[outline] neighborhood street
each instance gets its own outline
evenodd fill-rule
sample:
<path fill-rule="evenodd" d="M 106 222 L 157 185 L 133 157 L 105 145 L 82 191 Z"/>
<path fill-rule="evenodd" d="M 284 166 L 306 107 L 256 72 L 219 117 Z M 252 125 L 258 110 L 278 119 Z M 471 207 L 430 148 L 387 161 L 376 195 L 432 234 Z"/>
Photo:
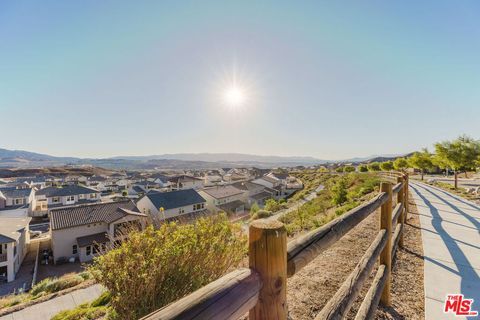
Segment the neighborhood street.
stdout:
<path fill-rule="evenodd" d="M 472 310 L 480 311 L 480 206 L 443 190 L 421 183 L 411 182 L 410 186 L 420 217 L 424 254 L 425 313 L 425 319 L 429 320 L 444 319 L 466 319 L 466 317 L 456 317 L 452 314 L 443 314 L 445 299 L 448 294 L 463 294 L 465 298 L 475 300 Z"/>

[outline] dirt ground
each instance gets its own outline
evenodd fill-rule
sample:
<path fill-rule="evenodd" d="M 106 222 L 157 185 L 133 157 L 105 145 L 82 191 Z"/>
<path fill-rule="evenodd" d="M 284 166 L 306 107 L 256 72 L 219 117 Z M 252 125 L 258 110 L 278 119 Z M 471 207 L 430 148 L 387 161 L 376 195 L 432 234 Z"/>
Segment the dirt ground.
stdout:
<path fill-rule="evenodd" d="M 379 211 L 365 220 L 328 250 L 323 253 L 297 274 L 288 280 L 287 299 L 290 319 L 313 319 L 338 289 L 354 268 L 375 237 L 379 229 Z M 405 248 L 398 248 L 393 269 L 392 280 L 392 307 L 388 308 L 379 307 L 376 317 L 378 319 L 424 319 L 423 259 L 422 241 L 419 226 L 419 218 L 415 206 L 412 202 L 409 207 L 408 221 L 405 227 Z M 376 272 L 375 268 L 364 286 L 360 295 L 348 314 L 347 319 L 353 319 L 365 295 Z"/>

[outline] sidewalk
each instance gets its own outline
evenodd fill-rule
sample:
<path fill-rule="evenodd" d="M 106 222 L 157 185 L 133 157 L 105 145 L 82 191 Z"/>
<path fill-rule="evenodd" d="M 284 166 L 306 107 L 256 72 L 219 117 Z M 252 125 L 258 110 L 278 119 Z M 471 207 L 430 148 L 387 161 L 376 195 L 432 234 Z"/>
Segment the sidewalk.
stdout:
<path fill-rule="evenodd" d="M 93 300 L 102 294 L 103 289 L 101 285 L 97 284 L 86 288 L 78 290 L 41 303 L 36 304 L 14 313 L 1 317 L 0 320 L 50 320 L 52 316 L 53 316 L 59 312 L 65 310 L 72 309 L 79 305 Z"/>
<path fill-rule="evenodd" d="M 480 206 L 440 189 L 412 181 L 410 185 L 413 197 L 417 205 L 420 219 L 425 260 L 424 267 L 425 297 L 425 319 L 429 320 L 444 319 L 468 319 L 464 316 L 456 317 L 451 313 L 447 314 L 443 313 L 446 294 L 462 294 L 467 298 L 475 300 L 472 310 L 480 311 Z"/>

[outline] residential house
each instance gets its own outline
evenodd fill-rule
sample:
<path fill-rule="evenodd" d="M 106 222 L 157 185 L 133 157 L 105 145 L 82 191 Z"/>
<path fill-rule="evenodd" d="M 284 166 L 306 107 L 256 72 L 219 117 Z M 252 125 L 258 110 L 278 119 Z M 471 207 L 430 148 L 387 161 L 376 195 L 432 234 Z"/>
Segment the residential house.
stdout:
<path fill-rule="evenodd" d="M 248 209 L 255 203 L 260 207 L 264 207 L 266 200 L 271 198 L 275 198 L 276 192 L 275 190 L 266 187 L 260 184 L 255 183 L 251 181 L 243 181 L 239 182 L 236 182 L 230 185 L 240 190 L 244 191 L 243 199 L 242 200 L 245 204 Z"/>
<path fill-rule="evenodd" d="M 239 215 L 243 214 L 245 210 L 244 194 L 243 190 L 238 189 L 231 185 L 226 185 L 222 186 L 217 186 L 203 189 L 199 191 L 201 196 L 206 199 L 207 204 L 207 208 L 211 211 L 215 213 L 221 211 L 227 212 L 228 214 Z"/>
<path fill-rule="evenodd" d="M 50 212 L 50 231 L 54 263 L 66 259 L 74 258 L 82 262 L 90 261 L 96 256 L 108 249 L 113 242 L 122 241 L 126 236 L 125 232 L 133 228 L 143 230 L 147 223 L 147 215 L 140 212 L 132 201 L 128 200 L 114 202 L 89 204 L 53 209 Z"/>
<path fill-rule="evenodd" d="M 9 282 L 13 281 L 20 267 L 27 252 L 27 246 L 30 240 L 29 233 L 29 224 L 31 220 L 31 217 L 13 218 L 0 217 L 0 282 L 5 281 Z"/>
<path fill-rule="evenodd" d="M 101 201 L 101 192 L 95 189 L 78 185 L 66 185 L 61 187 L 48 187 L 37 191 L 35 197 L 37 202 L 36 211 L 40 211 L 44 213 L 45 209 L 49 209 L 59 207 L 85 203 L 89 203 Z"/>
<path fill-rule="evenodd" d="M 170 186 L 171 190 L 177 190 L 194 189 L 196 190 L 201 188 L 205 185 L 203 179 L 187 175 L 181 175 L 179 176 L 171 177 L 167 180 L 172 184 Z"/>
<path fill-rule="evenodd" d="M 5 188 L 0 188 L 0 215 L 17 216 L 27 216 L 31 214 L 36 202 L 35 197 L 35 189 L 31 188 L 25 188 L 7 187 Z"/>
<path fill-rule="evenodd" d="M 173 177 L 171 177 L 160 173 L 158 173 L 151 175 L 148 179 L 148 181 L 153 182 L 158 185 L 162 188 L 168 188 L 170 187 L 172 183 L 168 180 Z"/>
<path fill-rule="evenodd" d="M 254 183 L 260 184 L 272 190 L 276 190 L 274 192 L 274 198 L 277 200 L 283 198 L 285 195 L 284 191 L 284 187 L 281 180 L 275 177 L 274 177 L 266 175 L 262 177 L 251 181 Z"/>
<path fill-rule="evenodd" d="M 193 189 L 186 189 L 167 192 L 158 192 L 152 191 L 143 196 L 137 203 L 137 207 L 141 212 L 149 215 L 156 226 L 158 226 L 161 221 L 184 218 L 194 218 L 200 215 L 207 213 L 206 208 L 206 201 L 198 192 Z"/>

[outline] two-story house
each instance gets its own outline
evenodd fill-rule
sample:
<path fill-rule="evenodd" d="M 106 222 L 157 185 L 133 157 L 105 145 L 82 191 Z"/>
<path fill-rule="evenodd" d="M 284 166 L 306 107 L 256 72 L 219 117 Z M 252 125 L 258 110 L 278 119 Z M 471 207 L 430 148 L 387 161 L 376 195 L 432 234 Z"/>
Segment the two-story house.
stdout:
<path fill-rule="evenodd" d="M 49 209 L 59 207 L 85 203 L 89 203 L 101 201 L 101 192 L 95 189 L 78 185 L 67 185 L 60 187 L 48 187 L 37 191 L 35 196 L 37 203 L 37 208 L 43 209 L 47 208 Z"/>
<path fill-rule="evenodd" d="M 14 218 L 0 217 L 0 282 L 5 281 L 10 282 L 14 280 L 24 258 L 27 253 L 27 246 L 29 242 L 29 224 L 31 220 L 31 217 Z"/>
<path fill-rule="evenodd" d="M 187 175 L 179 175 L 181 176 L 177 176 L 169 178 L 168 181 L 170 182 L 170 186 L 171 190 L 178 190 L 193 189 L 197 190 L 203 187 L 204 183 L 203 179 Z"/>
<path fill-rule="evenodd" d="M 271 198 L 275 198 L 276 191 L 272 189 L 268 188 L 263 185 L 255 183 L 251 181 L 239 181 L 241 182 L 236 182 L 231 185 L 240 190 L 244 191 L 243 198 L 244 203 L 245 203 L 247 208 L 250 208 L 255 202 L 259 207 L 263 207 L 266 201 Z"/>
<path fill-rule="evenodd" d="M 231 185 L 226 185 L 222 186 L 217 186 L 203 189 L 199 191 L 200 195 L 206 200 L 207 204 L 207 208 L 211 211 L 215 213 L 221 211 L 226 212 L 230 214 L 239 215 L 243 214 L 245 209 L 244 194 L 244 190 L 238 189 Z"/>
<path fill-rule="evenodd" d="M 127 232 L 132 228 L 143 230 L 147 223 L 147 215 L 140 212 L 132 201 L 128 200 L 115 202 L 88 204 L 54 209 L 50 211 L 50 231 L 53 255 L 55 263 L 61 259 L 68 259 L 73 258 L 77 259 L 81 262 L 91 261 L 94 257 L 102 253 L 110 247 L 110 245 L 125 238 Z"/>
<path fill-rule="evenodd" d="M 31 188 L 8 187 L 6 188 L 0 188 L 0 211 L 2 211 L 0 215 L 19 216 L 26 216 L 30 215 L 34 207 L 36 202 L 35 197 L 35 189 Z"/>
<path fill-rule="evenodd" d="M 206 213 L 206 201 L 198 192 L 192 189 L 188 189 L 184 190 L 180 190 L 167 192 L 159 192 L 151 191 L 138 200 L 137 206 L 141 212 L 148 214 L 155 225 L 158 226 L 161 221 L 187 218 L 189 219 Z"/>

